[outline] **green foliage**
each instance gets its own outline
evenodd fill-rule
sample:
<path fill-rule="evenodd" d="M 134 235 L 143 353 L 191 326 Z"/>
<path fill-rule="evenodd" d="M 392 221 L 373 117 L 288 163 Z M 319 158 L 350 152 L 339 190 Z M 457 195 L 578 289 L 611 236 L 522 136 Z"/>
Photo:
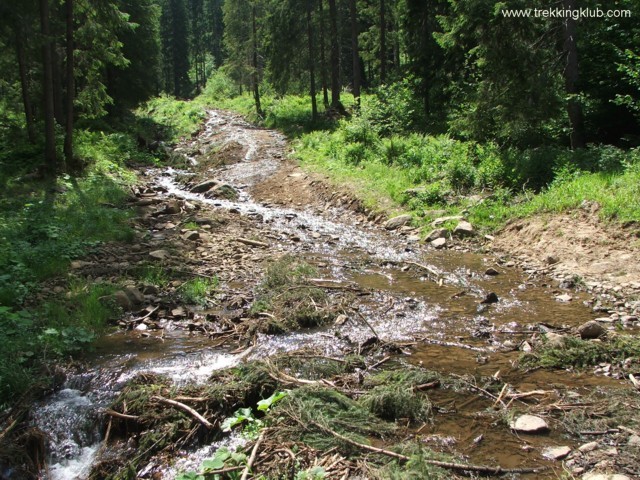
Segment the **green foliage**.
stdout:
<path fill-rule="evenodd" d="M 537 367 L 552 368 L 585 368 L 603 362 L 620 364 L 628 358 L 640 356 L 640 339 L 626 335 L 616 335 L 614 338 L 600 342 L 589 341 L 571 337 L 567 337 L 563 347 L 559 348 L 544 344 L 541 349 L 529 354 L 523 355 L 520 360 L 520 365 L 525 368 Z"/>
<path fill-rule="evenodd" d="M 168 95 L 162 95 L 149 101 L 140 107 L 136 112 L 137 116 L 148 124 L 152 124 L 157 131 L 156 135 L 171 142 L 176 142 L 182 137 L 194 134 L 198 131 L 205 116 L 205 111 L 201 103 L 195 102 L 189 102 L 177 99 Z"/>
<path fill-rule="evenodd" d="M 227 447 L 222 447 L 216 451 L 213 458 L 207 459 L 202 462 L 201 469 L 201 473 L 191 472 L 180 473 L 175 480 L 219 480 L 223 478 L 220 474 L 211 473 L 225 468 L 230 468 L 238 466 L 244 466 L 247 462 L 247 456 L 243 453 L 230 451 Z M 231 480 L 238 480 L 241 476 L 241 470 L 234 472 L 228 472 L 224 478 Z"/>
<path fill-rule="evenodd" d="M 216 278 L 195 278 L 182 284 L 179 289 L 180 296 L 182 297 L 183 301 L 189 304 L 205 305 L 209 296 L 219 285 L 219 280 Z"/>

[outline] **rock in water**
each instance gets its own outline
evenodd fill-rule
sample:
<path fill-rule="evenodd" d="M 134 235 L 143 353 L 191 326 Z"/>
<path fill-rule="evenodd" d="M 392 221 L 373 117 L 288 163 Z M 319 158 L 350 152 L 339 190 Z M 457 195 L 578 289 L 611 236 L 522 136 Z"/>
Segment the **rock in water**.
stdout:
<path fill-rule="evenodd" d="M 406 225 L 411 222 L 412 218 L 409 214 L 405 214 L 403 215 L 397 216 L 390 219 L 385 223 L 384 228 L 388 230 L 394 230 L 399 228 L 402 226 Z"/>
<path fill-rule="evenodd" d="M 513 430 L 517 432 L 528 433 L 539 433 L 548 431 L 549 427 L 545 420 L 540 417 L 532 415 L 522 415 L 511 422 L 510 426 Z"/>
<path fill-rule="evenodd" d="M 198 184 L 191 188 L 190 192 L 195 193 L 202 193 L 206 192 L 220 183 L 218 180 L 214 179 L 208 179 Z"/>
<path fill-rule="evenodd" d="M 432 241 L 431 240 L 431 244 L 434 248 L 438 249 L 443 248 L 446 244 L 447 242 L 445 238 L 438 238 Z"/>
<path fill-rule="evenodd" d="M 426 237 L 425 241 L 428 242 L 432 242 L 437 239 L 446 238 L 447 233 L 447 229 L 442 228 L 438 228 L 430 232 L 428 236 Z"/>
<path fill-rule="evenodd" d="M 594 339 L 598 338 L 606 333 L 604 327 L 597 322 L 593 320 L 591 320 L 578 327 L 578 332 L 582 339 Z"/>
<path fill-rule="evenodd" d="M 483 304 L 490 304 L 499 302 L 499 300 L 498 295 L 493 292 L 489 292 L 481 302 Z"/>
<path fill-rule="evenodd" d="M 543 450 L 542 455 L 546 458 L 552 460 L 560 460 L 568 456 L 571 451 L 571 448 L 567 446 L 559 446 L 557 447 L 549 447 Z"/>

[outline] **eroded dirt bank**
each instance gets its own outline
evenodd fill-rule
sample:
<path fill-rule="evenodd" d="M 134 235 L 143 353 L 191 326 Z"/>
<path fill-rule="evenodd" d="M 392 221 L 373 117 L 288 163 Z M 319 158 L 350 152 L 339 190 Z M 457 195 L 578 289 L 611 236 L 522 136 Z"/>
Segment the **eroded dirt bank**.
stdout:
<path fill-rule="evenodd" d="M 544 275 L 571 256 L 547 260 L 542 250 L 530 254 L 543 262 L 524 271 L 512 257 L 494 254 L 490 245 L 462 239 L 443 251 L 422 244 L 417 230 L 406 224 L 389 229 L 345 190 L 332 187 L 320 176 L 310 175 L 287 160 L 287 143 L 280 133 L 253 127 L 232 113 L 211 111 L 201 133 L 174 148 L 172 167 L 141 170 L 141 182 L 132 194 L 139 240 L 133 245 L 112 245 L 74 264 L 74 273 L 91 281 L 111 281 L 124 287 L 111 298 L 125 310 L 119 331 L 102 340 L 94 357 L 71 374 L 57 396 L 46 400 L 33 423 L 49 435 L 53 478 L 69 478 L 71 466 L 99 478 L 175 478 L 179 469 L 202 470 L 201 460 L 214 454 L 213 441 L 241 448 L 248 458 L 216 462 L 220 476 L 243 472 L 295 479 L 299 471 L 320 467 L 328 478 L 400 478 L 408 470 L 443 478 L 511 471 L 510 475 L 526 478 L 557 478 L 567 471 L 579 477 L 592 472 L 618 473 L 637 479 L 638 427 L 632 413 L 640 404 L 631 379 L 640 372 L 640 360 L 632 355 L 579 374 L 566 370 L 528 370 L 515 366 L 523 353 L 533 354 L 547 342 L 586 338 L 584 324 L 600 318 L 596 342 L 609 342 L 616 330 L 637 331 L 637 286 L 627 277 L 624 287 L 601 285 L 600 297 L 575 289 L 574 272 L 558 270 L 558 280 Z M 268 429 L 258 437 L 246 428 L 264 415 L 255 409 L 259 400 L 286 389 L 290 393 L 266 416 Z M 232 434 L 220 432 L 223 421 L 248 406 L 254 419 L 241 421 Z M 69 433 L 69 424 L 87 422 L 92 434 Z M 504 237 L 495 244 L 514 253 L 522 253 Z"/>

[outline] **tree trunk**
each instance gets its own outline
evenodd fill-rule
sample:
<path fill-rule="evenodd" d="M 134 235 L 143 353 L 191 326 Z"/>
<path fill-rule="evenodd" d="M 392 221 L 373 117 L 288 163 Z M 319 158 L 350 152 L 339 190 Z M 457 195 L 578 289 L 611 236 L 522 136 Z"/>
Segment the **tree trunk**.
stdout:
<path fill-rule="evenodd" d="M 566 56 L 566 63 L 564 71 L 565 87 L 568 96 L 567 111 L 571 128 L 570 140 L 572 149 L 580 149 L 586 146 L 583 115 L 580 102 L 576 98 L 579 92 L 577 85 L 579 77 L 579 67 L 576 40 L 577 29 L 575 20 L 570 16 L 565 20 L 564 31 L 564 49 Z M 576 7 L 576 0 L 563 0 L 563 8 L 569 10 L 574 10 Z"/>
<path fill-rule="evenodd" d="M 55 128 L 53 82 L 51 44 L 49 21 L 49 0 L 39 0 L 41 29 L 43 39 L 42 51 L 43 65 L 43 81 L 44 103 L 45 137 L 45 173 L 49 176 L 55 176 L 57 165 L 55 139 Z"/>
<path fill-rule="evenodd" d="M 387 56 L 386 45 L 386 11 L 385 0 L 380 0 L 380 15 L 379 19 L 380 23 L 380 50 L 379 54 L 380 68 L 380 83 L 383 84 L 386 82 Z"/>
<path fill-rule="evenodd" d="M 325 109 L 329 108 L 329 104 L 327 78 L 326 74 L 327 70 L 325 47 L 325 25 L 323 5 L 324 0 L 319 0 L 319 13 L 320 35 L 320 43 L 321 65 L 321 78 L 323 94 L 323 101 Z"/>
<path fill-rule="evenodd" d="M 59 126 L 65 126 L 64 103 L 62 69 L 62 60 L 57 50 L 55 41 L 52 41 L 50 49 L 52 62 L 52 78 L 54 101 L 54 117 Z M 56 34 L 51 34 L 53 38 Z"/>
<path fill-rule="evenodd" d="M 312 0 L 307 0 L 306 10 L 307 18 L 307 32 L 308 38 L 310 85 L 310 91 L 312 107 L 312 118 L 314 122 L 317 120 L 318 114 L 316 96 L 315 69 L 315 51 L 313 39 L 312 14 Z"/>
<path fill-rule="evenodd" d="M 252 64 L 253 69 L 252 74 L 252 79 L 254 98 L 257 115 L 261 118 L 263 114 L 261 107 L 259 88 L 258 65 L 257 38 L 256 13 L 256 8 L 253 4 L 252 11 Z"/>
<path fill-rule="evenodd" d="M 26 57 L 24 49 L 23 34 L 19 25 L 16 25 L 15 35 L 17 60 L 19 71 L 23 104 L 28 137 L 30 144 L 36 144 L 36 135 L 33 114 L 33 109 L 29 92 L 29 85 L 26 64 Z"/>
<path fill-rule="evenodd" d="M 77 170 L 78 166 L 74 160 L 73 149 L 74 104 L 75 93 L 74 62 L 74 42 L 73 7 L 73 0 L 65 0 L 66 31 L 66 119 L 65 130 L 64 151 L 66 166 L 72 170 Z"/>
<path fill-rule="evenodd" d="M 353 93 L 356 104 L 359 108 L 360 104 L 361 74 L 360 61 L 359 56 L 358 33 L 358 22 L 357 15 L 356 0 L 350 0 L 351 31 L 352 56 L 353 70 Z"/>
<path fill-rule="evenodd" d="M 340 100 L 340 71 L 339 50 L 337 21 L 337 15 L 336 0 L 329 0 L 330 25 L 331 47 L 331 106 L 341 111 L 344 110 Z"/>

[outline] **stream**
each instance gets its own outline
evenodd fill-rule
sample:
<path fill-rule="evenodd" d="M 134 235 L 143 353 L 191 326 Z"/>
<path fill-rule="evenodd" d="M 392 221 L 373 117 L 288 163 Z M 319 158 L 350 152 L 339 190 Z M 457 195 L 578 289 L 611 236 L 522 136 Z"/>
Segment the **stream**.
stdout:
<path fill-rule="evenodd" d="M 520 391 L 557 387 L 579 396 L 596 388 L 618 385 L 617 381 L 604 377 L 544 371 L 524 375 L 513 368 L 523 343 L 542 325 L 576 326 L 596 317 L 579 293 L 572 292 L 572 302 L 556 301 L 553 288 L 542 280 L 532 279 L 519 269 L 497 263 L 494 256 L 451 250 L 435 250 L 396 232 L 388 232 L 339 205 L 314 204 L 289 206 L 254 198 L 252 190 L 281 170 L 287 146 L 285 138 L 276 132 L 255 128 L 235 115 L 212 110 L 200 135 L 179 145 L 174 154 L 184 157 L 184 166 L 148 169 L 141 178 L 164 199 L 178 199 L 202 206 L 203 211 L 227 211 L 252 223 L 259 240 L 270 243 L 269 255 L 293 254 L 316 266 L 319 277 L 366 290 L 370 294 L 359 297 L 352 308 L 368 320 L 369 326 L 354 317 L 341 326 L 338 337 L 333 326 L 278 335 L 259 334 L 255 346 L 238 354 L 223 346 L 211 348 L 209 338 L 178 329 L 164 331 L 162 340 L 133 331 L 117 331 L 101 338 L 82 369 L 70 374 L 62 388 L 35 407 L 32 423 L 48 435 L 49 466 L 45 476 L 52 480 L 85 479 L 102 445 L 103 412 L 130 378 L 145 372 L 167 375 L 176 384 L 205 381 L 213 371 L 233 366 L 247 359 L 261 359 L 279 353 L 311 346 L 326 355 L 340 358 L 354 343 L 365 342 L 374 332 L 384 341 L 404 342 L 402 360 L 440 373 L 489 377 L 500 375 Z M 547 464 L 541 453 L 546 446 L 573 445 L 556 427 L 548 435 L 520 437 L 482 414 L 491 409 L 491 401 L 443 390 L 428 394 L 438 410 L 425 441 L 435 448 L 464 455 L 469 461 L 511 467 Z M 241 161 L 204 172 L 205 178 L 214 177 L 239 192 L 236 200 L 213 198 L 190 192 L 188 185 L 201 180 L 200 157 L 222 150 L 225 145 L 241 145 Z M 172 479 L 180 468 L 192 467 L 212 453 L 214 447 L 208 446 L 195 452 L 187 452 L 174 468 L 166 469 L 163 478 Z M 489 305 L 480 302 L 490 293 L 495 293 L 500 301 Z M 416 274 L 415 264 L 428 267 L 423 274 Z M 499 275 L 485 275 L 489 266 L 499 270 Z M 233 437 L 224 440 L 225 444 L 236 445 L 240 440 Z M 454 402 L 462 407 L 447 411 Z"/>

